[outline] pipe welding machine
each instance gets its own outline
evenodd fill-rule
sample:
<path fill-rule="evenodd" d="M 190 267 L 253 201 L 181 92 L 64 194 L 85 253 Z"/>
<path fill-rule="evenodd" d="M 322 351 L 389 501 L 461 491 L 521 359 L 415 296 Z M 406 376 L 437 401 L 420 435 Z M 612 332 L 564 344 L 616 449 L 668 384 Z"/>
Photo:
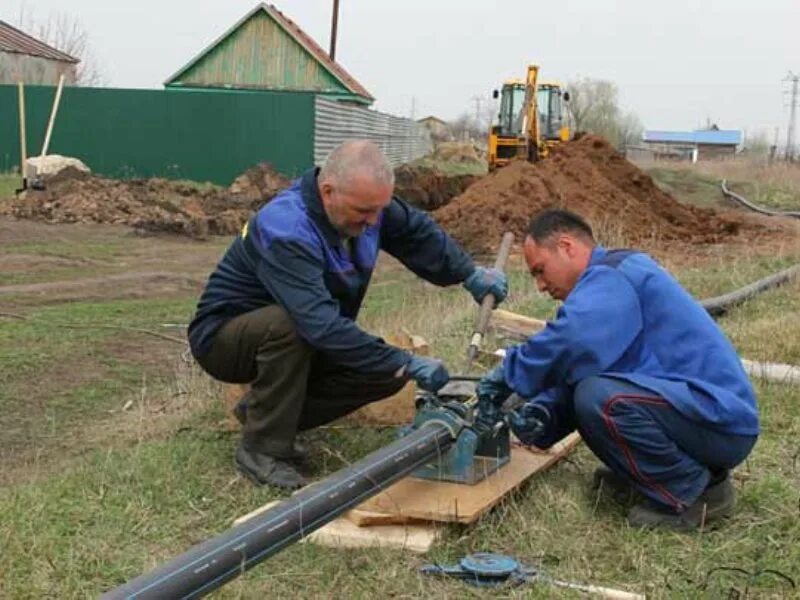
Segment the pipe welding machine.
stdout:
<path fill-rule="evenodd" d="M 437 394 L 425 393 L 418 398 L 415 419 L 411 425 L 401 429 L 401 436 L 417 429 L 429 422 L 439 422 L 451 431 L 454 442 L 444 453 L 412 472 L 412 476 L 424 479 L 471 484 L 477 483 L 510 461 L 510 435 L 508 423 L 502 421 L 492 425 L 485 424 L 476 418 L 476 399 L 471 388 L 465 394 L 449 385 Z M 482 343 L 496 300 L 490 293 L 483 300 L 479 309 L 468 348 L 465 375 L 451 377 L 451 381 L 476 381 L 480 379 L 468 375 Z M 515 235 L 507 231 L 502 238 L 494 264 L 496 270 L 505 271 Z"/>

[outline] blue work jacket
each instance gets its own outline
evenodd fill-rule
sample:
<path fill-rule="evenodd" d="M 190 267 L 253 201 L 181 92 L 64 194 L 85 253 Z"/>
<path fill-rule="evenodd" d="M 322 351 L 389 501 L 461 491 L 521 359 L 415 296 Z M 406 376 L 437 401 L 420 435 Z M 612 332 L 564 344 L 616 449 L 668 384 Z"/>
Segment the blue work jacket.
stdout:
<path fill-rule="evenodd" d="M 376 222 L 349 243 L 334 229 L 324 210 L 317 186 L 318 169 L 311 169 L 256 213 L 233 242 L 210 277 L 189 328 L 189 340 L 194 356 L 201 357 L 208 352 L 218 329 L 235 316 L 269 305 L 279 304 L 288 312 L 300 336 L 314 348 L 328 355 L 332 362 L 366 373 L 390 373 L 408 363 L 409 354 L 360 329 L 355 322 L 381 248 L 396 257 L 417 275 L 437 285 L 448 285 L 461 282 L 475 270 L 472 260 L 429 216 L 394 197 Z"/>
<path fill-rule="evenodd" d="M 689 419 L 725 433 L 754 435 L 759 432 L 758 415 L 754 391 L 735 350 L 720 328 L 697 301 L 665 270 L 646 254 L 630 250 L 607 250 L 599 246 L 594 248 L 587 268 L 545 329 L 529 338 L 526 342 L 509 350 L 504 361 L 504 372 L 507 383 L 518 394 L 547 406 L 556 421 L 542 445 L 550 445 L 575 428 L 570 417 L 573 388 L 583 379 L 596 375 L 614 377 L 648 389 L 668 401 L 676 410 Z"/>

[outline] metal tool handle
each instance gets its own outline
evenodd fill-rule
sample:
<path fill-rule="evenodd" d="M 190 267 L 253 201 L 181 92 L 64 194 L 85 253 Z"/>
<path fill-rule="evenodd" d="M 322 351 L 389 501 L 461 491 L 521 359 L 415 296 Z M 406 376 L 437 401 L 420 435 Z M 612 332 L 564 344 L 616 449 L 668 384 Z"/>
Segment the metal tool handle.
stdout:
<path fill-rule="evenodd" d="M 487 294 L 482 301 L 473 331 L 473 335 L 468 350 L 467 372 L 468 372 L 480 346 L 495 304 L 495 297 L 491 294 Z M 506 232 L 503 236 L 494 265 L 494 268 L 504 272 L 514 239 L 514 234 L 511 232 Z"/>

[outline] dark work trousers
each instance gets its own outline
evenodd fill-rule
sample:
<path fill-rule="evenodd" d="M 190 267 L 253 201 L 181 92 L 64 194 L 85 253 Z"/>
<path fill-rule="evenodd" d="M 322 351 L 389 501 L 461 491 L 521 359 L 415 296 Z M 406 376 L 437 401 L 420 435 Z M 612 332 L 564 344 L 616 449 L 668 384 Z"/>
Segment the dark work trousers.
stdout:
<path fill-rule="evenodd" d="M 246 411 L 242 442 L 247 449 L 281 458 L 291 456 L 297 432 L 328 423 L 367 404 L 389 396 L 399 391 L 408 380 L 390 375 L 363 374 L 332 364 L 300 338 L 287 312 L 279 305 L 270 305 L 238 316 L 225 324 L 216 334 L 210 351 L 197 361 L 212 377 L 227 383 L 249 383 L 252 387 L 239 403 Z"/>
<path fill-rule="evenodd" d="M 665 400 L 648 390 L 614 378 L 594 376 L 579 382 L 574 391 L 574 408 L 578 429 L 590 449 L 610 468 L 630 481 L 648 498 L 658 504 L 679 512 L 694 502 L 711 481 L 712 475 L 733 468 L 747 457 L 756 442 L 757 436 L 726 434 L 708 428 L 684 417 Z"/>

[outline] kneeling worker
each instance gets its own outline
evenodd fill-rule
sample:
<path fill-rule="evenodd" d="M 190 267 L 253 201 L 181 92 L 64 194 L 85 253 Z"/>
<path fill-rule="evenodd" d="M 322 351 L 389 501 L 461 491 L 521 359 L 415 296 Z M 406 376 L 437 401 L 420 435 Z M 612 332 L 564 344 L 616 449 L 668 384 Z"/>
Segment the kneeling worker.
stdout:
<path fill-rule="evenodd" d="M 481 416 L 491 422 L 500 418 L 500 407 L 513 391 L 527 401 L 510 415 L 512 428 L 523 443 L 547 448 L 577 428 L 589 447 L 606 466 L 595 473 L 595 481 L 618 491 L 637 489 L 647 500 L 628 511 L 630 525 L 692 529 L 731 513 L 735 500 L 729 470 L 747 458 L 760 432 L 754 392 L 734 348 L 705 310 L 661 267 L 647 255 L 633 250 L 608 250 L 596 244 L 590 227 L 581 217 L 567 211 L 553 210 L 541 213 L 532 220 L 523 246 L 527 265 L 540 290 L 563 302 L 555 319 L 521 345 L 509 349 L 502 364 L 479 381 L 478 393 Z"/>
<path fill-rule="evenodd" d="M 306 453 L 295 441 L 297 432 L 325 424 L 370 403 L 396 393 L 411 378 L 423 389 L 436 391 L 450 379 L 442 361 L 413 355 L 361 330 L 355 322 L 381 248 L 425 280 L 441 286 L 462 283 L 479 303 L 489 292 L 501 301 L 507 293 L 507 281 L 501 272 L 474 266 L 471 258 L 426 215 L 393 196 L 394 174 L 385 156 L 375 144 L 365 141 L 349 141 L 334 149 L 321 169 L 311 169 L 262 208 L 248 222 L 211 275 L 188 331 L 193 356 L 210 375 L 223 382 L 252 384 L 234 411 L 243 426 L 242 438 L 235 455 L 238 469 L 256 483 L 292 489 L 306 483 L 294 466 Z"/>

